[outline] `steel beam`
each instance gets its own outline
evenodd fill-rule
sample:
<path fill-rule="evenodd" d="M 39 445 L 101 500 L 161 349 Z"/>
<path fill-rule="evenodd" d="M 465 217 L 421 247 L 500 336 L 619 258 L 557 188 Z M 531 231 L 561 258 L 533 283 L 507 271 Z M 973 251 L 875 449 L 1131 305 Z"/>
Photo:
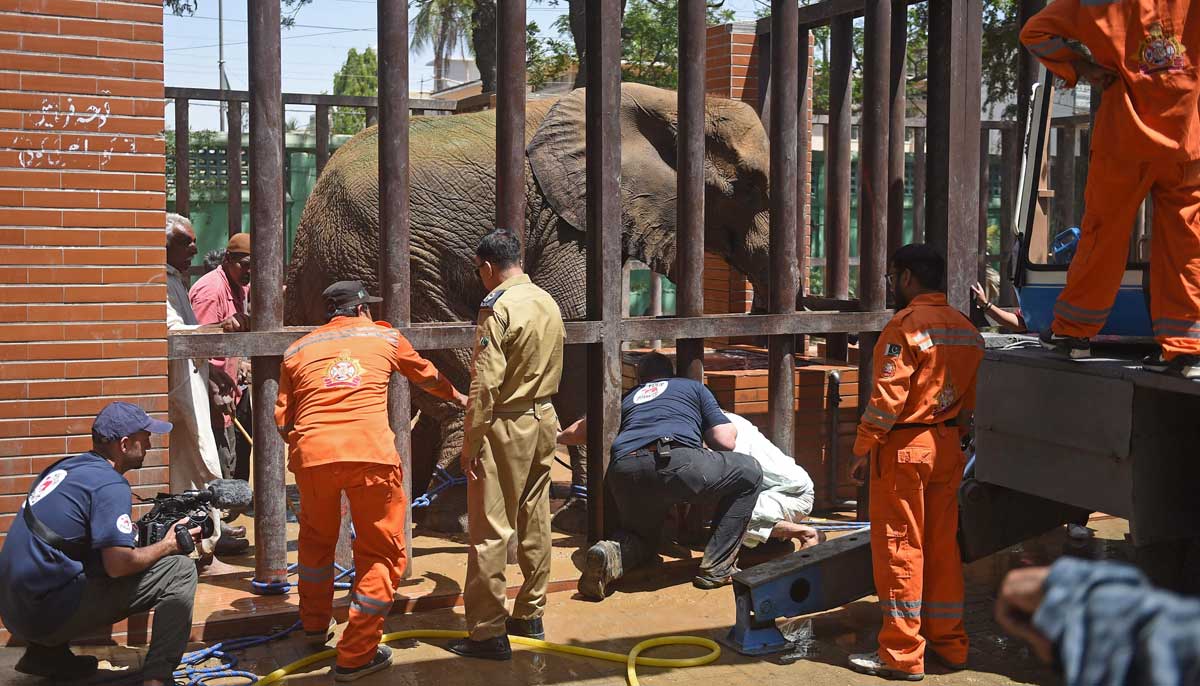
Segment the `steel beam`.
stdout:
<path fill-rule="evenodd" d="M 177 98 L 174 102 L 175 126 L 174 140 L 175 146 L 175 188 L 176 192 L 175 213 L 187 217 L 190 212 L 190 183 L 189 128 L 189 100 Z"/>
<path fill-rule="evenodd" d="M 585 116 L 586 138 L 587 230 L 587 318 L 614 325 L 621 320 L 621 213 L 620 180 L 621 142 L 620 33 L 622 8 L 620 0 L 593 0 L 586 5 L 585 15 L 588 58 Z M 587 483 L 589 516 L 588 541 L 599 540 L 604 534 L 604 479 L 608 464 L 608 449 L 618 430 L 621 387 L 620 338 L 609 336 L 588 347 L 588 466 Z"/>
<path fill-rule="evenodd" d="M 778 190 L 770 194 L 770 285 L 768 308 L 773 315 L 794 314 L 798 292 L 798 277 L 796 247 L 797 207 L 797 156 L 799 45 L 797 22 L 797 4 L 792 0 L 772 0 L 771 101 L 776 104 L 770 122 L 770 187 Z M 778 335 L 768 338 L 768 405 L 770 438 L 777 445 L 794 446 L 794 358 L 795 338 L 791 335 Z"/>
<path fill-rule="evenodd" d="M 525 58 L 526 6 L 522 0 L 499 0 L 498 5 L 497 30 L 496 159 L 497 189 L 496 200 L 496 225 L 514 230 L 524 246 L 525 211 L 525 171 L 526 65 Z"/>
<path fill-rule="evenodd" d="M 319 177 L 329 159 L 330 129 L 330 114 L 328 105 L 317 105 L 316 110 L 316 172 Z"/>
<path fill-rule="evenodd" d="M 242 109 L 241 102 L 234 101 L 228 103 L 228 119 L 226 151 L 227 173 L 227 217 L 228 235 L 231 236 L 242 231 L 242 179 L 241 175 L 242 157 Z"/>
<path fill-rule="evenodd" d="M 892 5 L 890 45 L 889 114 L 888 181 L 887 252 L 888 258 L 904 244 L 906 136 L 907 31 L 907 3 L 902 0 Z"/>
<path fill-rule="evenodd" d="M 881 312 L 798 312 L 790 314 L 744 315 L 710 315 L 693 318 L 665 317 L 660 319 L 638 318 L 629 320 L 624 323 L 620 337 L 629 340 L 667 339 L 678 336 L 695 337 L 740 337 L 811 334 L 828 334 L 838 332 L 859 332 L 880 331 L 893 314 L 882 310 Z"/>
<path fill-rule="evenodd" d="M 301 93 L 282 93 L 282 100 L 285 105 L 328 105 L 342 107 L 378 107 L 378 98 L 369 96 L 355 96 Z M 165 98 L 185 98 L 196 100 L 231 102 L 249 102 L 249 91 L 196 88 L 165 87 Z M 454 112 L 457 108 L 458 101 L 437 99 L 410 99 L 409 104 L 410 110 L 426 110 L 444 112 Z"/>
<path fill-rule="evenodd" d="M 280 0 L 247 0 L 251 107 L 250 111 L 251 201 L 255 285 L 251 292 L 252 329 L 259 332 L 279 329 L 283 323 L 284 230 L 282 208 L 279 199 L 283 192 L 283 169 L 280 32 Z M 279 585 L 287 580 L 287 552 L 284 447 L 281 436 L 275 430 L 274 407 L 278 390 L 280 357 L 256 357 L 252 359 L 254 424 L 260 429 L 256 432 L 254 470 L 256 582 Z M 237 175 L 237 166 L 230 173 Z"/>
<path fill-rule="evenodd" d="M 377 4 L 377 24 L 379 28 L 379 182 L 379 262 L 378 269 L 383 316 L 392 326 L 403 327 L 409 324 L 411 316 L 410 284 L 409 121 L 408 5 L 406 0 L 380 0 Z M 389 421 L 396 438 L 396 447 L 400 457 L 406 501 L 412 501 L 410 412 L 410 389 L 407 379 L 393 374 L 388 396 Z M 410 508 L 406 508 L 405 527 L 405 549 L 411 550 L 412 522 Z M 406 576 L 411 574 L 411 566 L 405 569 Z"/>
<path fill-rule="evenodd" d="M 929 158 L 927 224 L 927 240 L 943 250 L 947 264 L 947 295 L 950 305 L 962 311 L 969 311 L 970 285 L 975 282 L 978 244 L 973 228 L 978 222 L 978 193 L 979 153 L 982 6 L 980 0 L 929 0 L 929 59 Z"/>
<path fill-rule="evenodd" d="M 677 277 L 677 314 L 692 317 L 704 315 L 704 296 L 703 275 L 705 244 L 705 183 L 704 178 L 705 156 L 705 78 L 706 4 L 702 2 L 684 2 L 679 5 L 679 75 L 678 106 L 676 223 L 675 266 Z M 676 340 L 677 356 L 677 374 L 703 382 L 703 339 L 680 338 Z"/>

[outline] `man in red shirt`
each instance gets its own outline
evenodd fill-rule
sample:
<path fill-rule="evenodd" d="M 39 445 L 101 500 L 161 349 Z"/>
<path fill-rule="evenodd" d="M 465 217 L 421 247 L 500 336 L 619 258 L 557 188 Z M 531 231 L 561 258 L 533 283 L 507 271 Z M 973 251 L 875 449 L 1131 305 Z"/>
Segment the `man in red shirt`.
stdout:
<path fill-rule="evenodd" d="M 353 681 L 390 665 L 390 649 L 379 644 L 384 621 L 407 562 L 404 544 L 405 501 L 395 437 L 388 422 L 387 393 L 392 371 L 398 371 L 420 389 L 465 407 L 466 400 L 431 363 L 420 356 L 400 333 L 384 322 L 372 322 L 368 304 L 378 302 L 358 281 L 339 281 L 323 291 L 330 322 L 295 342 L 286 350 L 281 368 L 275 416 L 277 427 L 289 446 L 289 469 L 294 473 L 301 500 L 298 567 L 301 621 L 312 643 L 322 645 L 331 638 L 335 548 L 340 528 L 341 492 L 346 492 L 355 531 L 353 546 L 356 573 L 347 628 L 339 642 L 334 677 L 338 682 Z"/>

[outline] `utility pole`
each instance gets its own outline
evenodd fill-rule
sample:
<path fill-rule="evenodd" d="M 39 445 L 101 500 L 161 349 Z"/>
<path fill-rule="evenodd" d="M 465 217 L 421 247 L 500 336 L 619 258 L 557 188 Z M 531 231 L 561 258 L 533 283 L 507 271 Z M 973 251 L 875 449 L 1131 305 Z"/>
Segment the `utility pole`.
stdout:
<path fill-rule="evenodd" d="M 218 71 L 219 89 L 223 91 L 227 89 L 228 85 L 227 79 L 225 75 L 225 69 L 223 31 L 223 0 L 218 0 L 218 46 L 219 50 L 218 59 Z M 226 123 L 227 113 L 227 103 L 223 99 L 220 103 L 219 130 L 224 132 Z"/>

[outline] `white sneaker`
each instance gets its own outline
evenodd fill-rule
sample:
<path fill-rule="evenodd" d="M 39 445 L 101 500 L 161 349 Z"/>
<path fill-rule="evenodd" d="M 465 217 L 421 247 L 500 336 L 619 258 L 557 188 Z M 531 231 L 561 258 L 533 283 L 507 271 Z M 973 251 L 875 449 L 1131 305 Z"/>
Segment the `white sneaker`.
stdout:
<path fill-rule="evenodd" d="M 854 671 L 864 674 L 892 680 L 921 681 L 925 677 L 924 673 L 909 673 L 898 670 L 891 667 L 881 659 L 877 652 L 871 653 L 852 654 L 849 658 L 849 665 Z"/>

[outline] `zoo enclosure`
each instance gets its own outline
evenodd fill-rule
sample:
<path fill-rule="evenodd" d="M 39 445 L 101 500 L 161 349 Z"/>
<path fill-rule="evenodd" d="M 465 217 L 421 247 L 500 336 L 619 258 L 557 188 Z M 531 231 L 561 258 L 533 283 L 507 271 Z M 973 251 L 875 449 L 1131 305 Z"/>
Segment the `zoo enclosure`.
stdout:
<path fill-rule="evenodd" d="M 762 114 L 771 142 L 769 315 L 703 315 L 704 193 L 705 3 L 687 0 L 680 4 L 677 224 L 678 317 L 627 320 L 621 316 L 620 93 L 620 0 L 595 0 L 586 7 L 588 62 L 586 117 L 588 253 L 586 320 L 566 322 L 567 343 L 588 346 L 589 539 L 604 532 L 603 489 L 607 450 L 618 427 L 621 386 L 620 341 L 677 338 L 680 373 L 701 379 L 703 342 L 708 337 L 767 336 L 769 356 L 769 436 L 777 445 L 793 444 L 794 356 L 797 335 L 859 333 L 867 351 L 887 319 L 884 284 L 887 251 L 901 239 L 896 209 L 903 178 L 903 61 L 906 12 L 893 12 L 893 0 L 830 0 L 800 8 L 792 1 L 772 0 L 772 15 L 758 24 L 769 44 L 760 63 L 766 85 Z M 170 334 L 169 357 L 173 359 L 235 355 L 253 358 L 255 425 L 270 428 L 282 351 L 309 329 L 283 326 L 283 104 L 281 88 L 279 0 L 248 0 L 250 89 L 234 102 L 250 104 L 250 197 L 255 274 L 253 331 L 235 334 Z M 931 60 L 925 236 L 947 252 L 951 303 L 963 310 L 977 270 L 981 0 L 929 0 Z M 380 276 L 384 316 L 420 350 L 471 347 L 473 323 L 412 324 L 410 320 L 408 128 L 410 109 L 423 107 L 408 97 L 408 9 L 406 0 L 382 0 L 378 3 L 380 95 L 376 103 L 380 135 Z M 826 237 L 833 308 L 798 313 L 801 271 L 806 267 L 807 220 L 799 203 L 809 151 L 808 129 L 797 124 L 813 88 L 807 67 L 809 30 L 832 24 L 834 66 Z M 499 2 L 497 124 L 497 224 L 524 226 L 525 3 Z M 260 431 L 254 448 L 256 581 L 267 584 L 286 581 L 284 446 L 276 432 Z M 860 286 L 857 300 L 848 300 L 851 21 L 866 16 L 860 226 Z M 395 378 L 388 406 L 405 472 L 410 473 L 409 385 Z M 173 91 L 178 99 L 224 99 L 219 91 Z M 187 135 L 186 107 L 176 107 L 176 136 Z M 871 379 L 871 355 L 861 355 L 860 374 Z"/>

